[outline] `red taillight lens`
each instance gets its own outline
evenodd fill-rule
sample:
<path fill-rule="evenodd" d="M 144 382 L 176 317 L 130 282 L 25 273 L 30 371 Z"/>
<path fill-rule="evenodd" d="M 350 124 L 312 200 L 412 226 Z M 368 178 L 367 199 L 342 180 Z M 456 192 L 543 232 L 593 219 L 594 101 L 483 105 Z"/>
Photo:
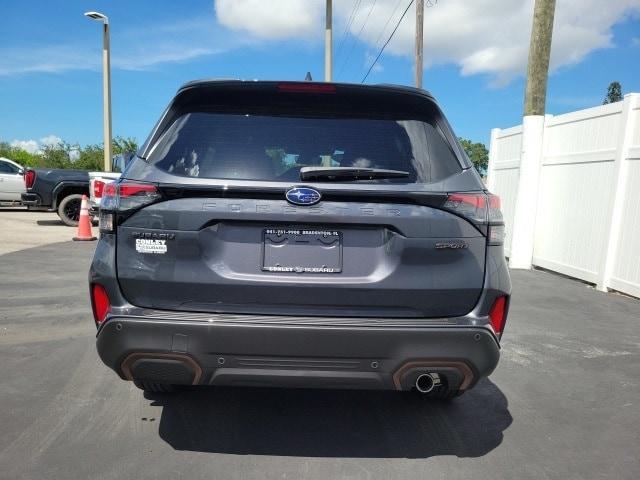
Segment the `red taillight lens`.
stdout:
<path fill-rule="evenodd" d="M 30 189 L 33 185 L 35 181 L 36 176 L 36 172 L 32 170 L 27 170 L 24 174 L 24 180 L 26 189 Z"/>
<path fill-rule="evenodd" d="M 101 209 L 107 211 L 117 211 L 122 212 L 142 207 L 152 203 L 161 198 L 161 196 L 156 186 L 152 184 L 125 181 L 117 183 L 115 182 L 107 183 L 104 187 L 101 204 Z"/>
<path fill-rule="evenodd" d="M 278 91 L 282 92 L 305 93 L 332 94 L 336 94 L 336 88 L 333 84 L 319 83 L 278 83 Z"/>
<path fill-rule="evenodd" d="M 465 217 L 471 220 L 475 223 L 487 223 L 487 195 L 483 193 L 474 194 L 470 193 L 456 193 L 449 195 L 444 205 L 445 208 Z"/>
<path fill-rule="evenodd" d="M 448 196 L 443 208 L 453 212 L 468 219 L 483 231 L 486 230 L 490 245 L 499 245 L 503 243 L 504 233 L 504 226 L 503 217 L 500 208 L 500 198 L 494 194 L 476 193 L 453 193 Z"/>
<path fill-rule="evenodd" d="M 94 198 L 99 199 L 102 197 L 103 191 L 106 183 L 100 180 L 96 180 L 94 181 L 93 190 L 93 194 Z"/>
<path fill-rule="evenodd" d="M 490 322 L 496 334 L 500 337 L 503 332 L 506 321 L 507 303 L 507 296 L 502 296 L 495 299 L 489 313 Z"/>
<path fill-rule="evenodd" d="M 119 184 L 118 189 L 120 198 L 126 197 L 141 196 L 157 193 L 157 189 L 153 184 L 131 183 L 124 182 Z"/>
<path fill-rule="evenodd" d="M 91 287 L 92 303 L 94 318 L 97 325 L 102 324 L 110 310 L 110 300 L 105 288 L 99 284 L 93 284 Z"/>
<path fill-rule="evenodd" d="M 156 202 L 161 199 L 161 195 L 156 186 L 152 184 L 125 181 L 121 182 L 113 182 L 105 184 L 100 207 L 99 228 L 102 233 L 114 233 L 117 219 L 116 215 L 131 213 L 138 209 Z"/>
<path fill-rule="evenodd" d="M 501 210 L 501 201 L 499 196 L 492 194 L 488 194 L 488 219 L 490 224 L 494 223 L 501 224 L 503 223 L 503 216 Z"/>

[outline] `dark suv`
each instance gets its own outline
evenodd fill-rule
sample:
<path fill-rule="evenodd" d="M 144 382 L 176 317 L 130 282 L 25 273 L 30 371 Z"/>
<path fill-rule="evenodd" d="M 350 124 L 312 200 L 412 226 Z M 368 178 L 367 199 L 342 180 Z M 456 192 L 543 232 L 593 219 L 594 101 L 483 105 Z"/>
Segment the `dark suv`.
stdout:
<path fill-rule="evenodd" d="M 499 359 L 499 341 L 505 324 L 511 286 L 502 246 L 504 227 L 497 197 L 488 193 L 430 93 L 406 87 L 293 82 L 196 81 L 181 88 L 120 180 L 105 187 L 100 214 L 100 237 L 89 277 L 99 356 L 120 376 L 149 391 L 170 391 L 177 385 L 235 385 L 416 390 L 437 398 L 449 398 L 464 392 L 493 371 Z"/>

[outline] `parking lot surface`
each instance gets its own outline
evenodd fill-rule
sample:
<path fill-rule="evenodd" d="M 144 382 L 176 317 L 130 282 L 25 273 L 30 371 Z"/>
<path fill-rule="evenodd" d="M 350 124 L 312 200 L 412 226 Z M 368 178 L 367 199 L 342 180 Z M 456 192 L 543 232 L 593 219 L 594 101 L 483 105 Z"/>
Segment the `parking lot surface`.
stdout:
<path fill-rule="evenodd" d="M 174 478 L 274 478 L 529 479 L 640 479 L 640 300 L 596 291 L 581 283 L 545 272 L 514 271 L 512 304 L 499 365 L 494 374 L 470 392 L 448 404 L 427 402 L 420 397 L 392 392 L 367 392 L 267 389 L 189 389 L 174 395 L 146 394 L 120 379 L 99 361 L 94 344 L 95 333 L 88 300 L 87 273 L 95 243 L 62 241 L 71 237 L 74 230 L 57 223 L 55 214 L 0 211 L 0 413 L 0 479 Z"/>

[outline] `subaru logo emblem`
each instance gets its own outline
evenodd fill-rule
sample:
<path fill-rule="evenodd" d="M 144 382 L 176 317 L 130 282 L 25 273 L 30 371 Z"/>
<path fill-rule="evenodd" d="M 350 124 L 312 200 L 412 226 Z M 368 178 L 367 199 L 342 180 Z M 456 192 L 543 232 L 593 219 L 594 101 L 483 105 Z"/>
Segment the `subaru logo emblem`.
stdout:
<path fill-rule="evenodd" d="M 303 187 L 293 187 L 286 192 L 286 198 L 290 203 L 298 205 L 311 205 L 315 204 L 319 202 L 321 198 L 321 194 L 316 190 L 311 188 Z"/>

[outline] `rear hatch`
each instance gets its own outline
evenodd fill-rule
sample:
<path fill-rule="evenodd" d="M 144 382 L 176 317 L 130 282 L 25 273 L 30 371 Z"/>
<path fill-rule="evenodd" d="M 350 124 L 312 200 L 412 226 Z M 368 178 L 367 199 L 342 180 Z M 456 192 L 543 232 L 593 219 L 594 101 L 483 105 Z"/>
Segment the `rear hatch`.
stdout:
<path fill-rule="evenodd" d="M 483 286 L 486 244 L 487 197 L 477 174 L 470 168 L 440 110 L 429 96 L 405 89 L 303 83 L 225 82 L 194 84 L 180 91 L 141 151 L 110 194 L 116 196 L 117 273 L 122 292 L 133 305 L 150 308 L 217 313 L 373 317 L 449 317 L 467 314 L 476 304 Z"/>

